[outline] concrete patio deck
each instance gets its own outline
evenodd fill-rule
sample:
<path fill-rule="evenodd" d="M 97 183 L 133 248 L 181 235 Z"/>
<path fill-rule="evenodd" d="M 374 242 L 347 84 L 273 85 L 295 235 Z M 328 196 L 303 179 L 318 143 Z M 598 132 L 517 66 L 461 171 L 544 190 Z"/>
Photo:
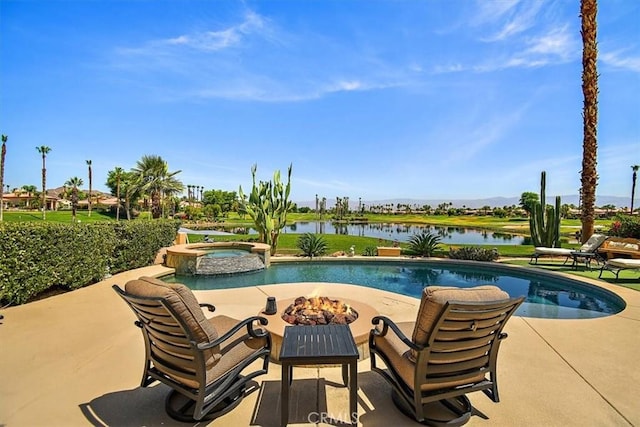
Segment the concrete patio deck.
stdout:
<path fill-rule="evenodd" d="M 160 265 L 120 274 L 92 286 L 25 305 L 3 309 L 4 319 L 0 321 L 0 426 L 154 426 L 186 425 L 172 420 L 164 413 L 164 398 L 169 388 L 160 385 L 144 389 L 139 387 L 144 351 L 141 334 L 133 324 L 134 315 L 110 287 L 143 275 L 159 275 L 172 271 Z M 592 282 L 619 294 L 627 303 L 627 308 L 617 315 L 589 320 L 559 320 L 513 317 L 505 329 L 510 335 L 501 347 L 498 365 L 501 403 L 493 403 L 480 392 L 470 395 L 473 405 L 490 418 L 472 417 L 469 426 L 627 426 L 640 424 L 640 293 L 603 282 Z M 345 425 L 348 390 L 341 386 L 340 368 L 326 368 L 295 368 L 290 417 L 291 425 L 311 425 L 327 412 L 334 418 L 319 425 Z M 256 314 L 264 305 L 267 296 L 286 298 L 307 294 L 330 285 L 325 284 L 296 284 L 195 292 L 200 301 L 216 304 L 216 313 L 241 318 Z M 212 422 L 193 425 L 234 426 L 277 426 L 279 421 L 280 366 L 272 363 L 268 374 L 258 378 L 260 388 L 246 397 L 235 410 Z M 358 404 L 359 426 L 410 426 L 418 424 L 401 414 L 391 402 L 389 386 L 377 374 L 370 372 L 368 359 L 358 363 Z M 331 286 L 330 294 L 366 301 L 381 313 L 399 321 L 415 319 L 419 300 L 387 292 L 350 285 Z"/>

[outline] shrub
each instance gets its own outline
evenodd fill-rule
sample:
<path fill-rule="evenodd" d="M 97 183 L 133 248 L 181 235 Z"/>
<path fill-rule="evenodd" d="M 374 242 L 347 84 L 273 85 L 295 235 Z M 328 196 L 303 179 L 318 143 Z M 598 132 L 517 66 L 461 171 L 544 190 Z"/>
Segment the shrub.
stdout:
<path fill-rule="evenodd" d="M 113 229 L 101 224 L 19 223 L 6 223 L 0 227 L 0 299 L 5 303 L 20 304 L 51 287 L 56 286 L 72 290 L 102 279 L 106 274 L 111 258 L 112 249 L 115 245 L 116 239 Z"/>
<path fill-rule="evenodd" d="M 0 301 L 4 304 L 21 304 L 51 287 L 58 286 L 64 289 L 73 290 L 101 280 L 110 272 L 118 272 L 151 264 L 160 248 L 170 245 L 175 238 L 179 225 L 178 221 L 146 221 L 95 223 L 58 223 L 14 222 L 0 223 Z"/>
<path fill-rule="evenodd" d="M 436 249 L 438 248 L 441 237 L 437 235 L 433 234 L 427 230 L 423 230 L 418 234 L 414 234 L 409 240 L 409 252 L 416 255 L 429 257 L 432 256 Z"/>
<path fill-rule="evenodd" d="M 297 243 L 297 247 L 302 250 L 303 256 L 306 256 L 312 258 L 315 256 L 320 256 L 326 254 L 327 248 L 327 244 L 322 236 L 309 233 L 305 233 L 299 237 Z"/>
<path fill-rule="evenodd" d="M 163 247 L 170 246 L 175 239 L 180 222 L 175 220 L 152 220 L 148 221 L 137 221 L 112 223 L 117 239 L 117 243 L 113 249 L 113 259 L 111 267 L 111 272 L 116 273 L 145 266 L 152 264 L 158 251 Z"/>
<path fill-rule="evenodd" d="M 606 234 L 612 236 L 627 238 L 633 238 L 640 239 L 640 216 L 621 215 L 619 214 L 614 217 L 615 221 L 613 222 L 611 227 Z"/>
<path fill-rule="evenodd" d="M 497 249 L 490 249 L 474 247 L 464 247 L 456 249 L 452 247 L 449 252 L 449 257 L 453 259 L 469 260 L 480 261 L 493 261 L 498 259 L 499 254 Z"/>
<path fill-rule="evenodd" d="M 364 256 L 376 256 L 377 252 L 377 248 L 374 246 L 367 246 L 369 247 L 365 247 L 362 254 Z"/>

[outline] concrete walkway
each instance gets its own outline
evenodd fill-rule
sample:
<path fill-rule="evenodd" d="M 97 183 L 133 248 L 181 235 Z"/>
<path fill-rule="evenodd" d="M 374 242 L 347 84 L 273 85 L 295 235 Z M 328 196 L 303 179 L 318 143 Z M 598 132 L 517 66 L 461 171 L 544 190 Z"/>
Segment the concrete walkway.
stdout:
<path fill-rule="evenodd" d="M 141 389 L 139 385 L 145 349 L 140 332 L 133 324 L 133 313 L 110 287 L 114 282 L 122 286 L 127 280 L 144 275 L 160 275 L 172 271 L 159 265 L 124 273 L 92 286 L 25 305 L 1 310 L 5 320 L 0 321 L 0 426 L 156 426 L 185 425 L 172 420 L 164 413 L 164 398 L 169 388 L 162 385 Z M 480 392 L 470 395 L 473 404 L 490 419 L 473 416 L 468 426 L 640 426 L 640 292 L 595 281 L 598 285 L 614 291 L 627 301 L 627 308 L 620 314 L 603 318 L 580 320 L 556 320 L 513 317 L 506 327 L 509 337 L 501 347 L 498 366 L 501 403 L 493 403 Z M 216 304 L 216 313 L 241 318 L 256 314 L 264 305 L 267 295 L 278 299 L 305 295 L 331 287 L 326 293 L 366 301 L 381 313 L 399 321 L 415 319 L 419 300 L 395 294 L 352 285 L 289 284 L 214 291 L 195 291 L 199 301 Z M 347 388 L 341 387 L 340 368 L 294 368 L 290 425 L 310 425 L 324 418 L 320 425 L 343 425 L 348 416 Z M 391 402 L 389 386 L 377 374 L 371 373 L 368 359 L 358 363 L 358 398 L 359 426 L 412 426 L 417 424 L 400 413 Z M 208 424 L 216 426 L 277 426 L 279 419 L 280 366 L 272 363 L 268 374 L 260 377 L 259 387 L 232 412 Z"/>

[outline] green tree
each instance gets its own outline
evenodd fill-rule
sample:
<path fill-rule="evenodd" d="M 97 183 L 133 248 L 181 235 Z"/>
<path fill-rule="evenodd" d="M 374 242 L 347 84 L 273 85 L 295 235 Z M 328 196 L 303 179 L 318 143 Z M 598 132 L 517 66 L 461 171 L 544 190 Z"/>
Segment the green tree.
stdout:
<path fill-rule="evenodd" d="M 237 209 L 237 201 L 238 199 L 237 192 L 233 191 L 215 190 L 208 190 L 203 193 L 202 201 L 205 206 L 210 205 L 219 205 L 220 211 L 225 215 L 229 212 L 231 212 L 235 209 Z"/>
<path fill-rule="evenodd" d="M 46 200 L 46 156 L 51 150 L 51 148 L 47 146 L 36 147 L 36 149 L 42 156 L 42 216 L 43 220 L 46 220 L 46 207 L 47 209 Z"/>
<path fill-rule="evenodd" d="M 581 32 L 583 44 L 582 61 L 583 68 L 582 75 L 583 107 L 583 152 L 581 176 L 581 201 L 582 243 L 586 242 L 594 232 L 596 189 L 598 179 L 597 172 L 597 133 L 598 111 L 597 34 L 597 0 L 581 0 L 580 8 L 581 24 Z"/>
<path fill-rule="evenodd" d="M 6 143 L 8 138 L 4 133 L 1 137 L 2 143 L 0 155 L 0 221 L 3 221 L 3 210 L 4 204 L 3 200 L 4 188 L 4 173 L 5 165 L 6 147 Z"/>
<path fill-rule="evenodd" d="M 257 165 L 253 165 L 251 170 L 253 182 L 252 190 L 248 198 L 244 195 L 241 185 L 239 188 L 239 213 L 250 215 L 259 234 L 259 241 L 271 245 L 271 254 L 274 255 L 276 251 L 279 235 L 286 224 L 287 213 L 291 210 L 292 203 L 289 199 L 290 191 L 290 184 L 292 169 L 292 164 L 288 169 L 288 177 L 286 185 L 281 182 L 279 170 L 274 171 L 273 180 L 264 182 L 256 183 L 256 177 Z"/>
<path fill-rule="evenodd" d="M 69 179 L 69 180 L 65 182 L 65 186 L 71 187 L 71 195 L 72 213 L 72 217 L 74 223 L 77 219 L 76 217 L 79 197 L 78 199 L 78 188 L 83 185 L 83 180 L 77 177 L 74 177 Z"/>
<path fill-rule="evenodd" d="M 539 201 L 539 197 L 537 193 L 531 192 L 523 192 L 519 201 L 519 204 L 528 215 L 530 215 L 532 211 L 532 207 L 535 203 Z"/>
<path fill-rule="evenodd" d="M 89 218 L 91 216 L 92 206 L 92 160 L 86 160 L 86 164 L 88 165 L 88 173 L 89 187 L 88 208 L 88 214 Z"/>
<path fill-rule="evenodd" d="M 125 172 L 121 167 L 117 167 L 113 170 L 108 172 L 106 184 L 111 189 L 111 194 L 117 197 L 119 205 L 124 198 L 124 206 L 128 221 L 131 219 L 131 207 L 140 197 L 140 186 L 138 182 L 139 174 L 132 172 Z"/>
<path fill-rule="evenodd" d="M 120 194 L 121 187 L 121 183 L 122 175 L 124 174 L 124 170 L 120 167 L 116 167 L 113 172 L 116 183 L 116 194 L 115 194 L 117 199 L 116 214 L 116 221 L 119 221 L 120 214 L 121 198 L 121 192 Z"/>
<path fill-rule="evenodd" d="M 182 182 L 178 180 L 174 177 L 182 171 L 169 172 L 168 163 L 158 155 L 145 155 L 137 163 L 136 167 L 131 170 L 139 176 L 139 188 L 142 194 L 148 195 L 151 200 L 151 213 L 153 218 L 158 218 L 164 215 L 165 197 L 171 196 L 184 190 L 184 186 Z"/>

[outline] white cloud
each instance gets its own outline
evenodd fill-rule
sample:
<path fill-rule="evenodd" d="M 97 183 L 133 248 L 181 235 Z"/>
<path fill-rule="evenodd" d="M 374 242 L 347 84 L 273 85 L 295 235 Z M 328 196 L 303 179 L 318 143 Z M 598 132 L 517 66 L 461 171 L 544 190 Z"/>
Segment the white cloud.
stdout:
<path fill-rule="evenodd" d="M 487 30 L 494 32 L 482 40 L 492 42 L 511 39 L 516 35 L 524 32 L 535 26 L 538 13 L 545 4 L 545 2 L 540 0 L 532 2 L 523 2 L 513 0 L 511 1 L 482 1 L 480 4 L 479 23 L 486 24 Z M 495 30 L 491 27 L 500 27 Z"/>
<path fill-rule="evenodd" d="M 576 40 L 569 31 L 568 24 L 563 27 L 551 30 L 549 33 L 536 37 L 529 38 L 526 43 L 529 47 L 526 49 L 525 54 L 532 55 L 551 56 L 555 56 L 562 59 L 568 59 L 575 55 L 577 44 Z"/>
<path fill-rule="evenodd" d="M 239 45 L 244 38 L 253 34 L 259 34 L 263 31 L 269 32 L 267 20 L 254 12 L 249 11 L 245 14 L 244 21 L 238 24 L 222 30 L 214 31 L 208 31 L 183 35 L 173 38 L 153 42 L 150 44 L 160 45 L 183 46 L 198 50 L 209 51 L 215 51 Z"/>
<path fill-rule="evenodd" d="M 635 72 L 640 72 L 640 57 L 624 56 L 625 50 L 611 51 L 613 52 L 602 53 L 600 56 L 600 60 L 605 64 L 614 68 L 623 69 Z"/>

